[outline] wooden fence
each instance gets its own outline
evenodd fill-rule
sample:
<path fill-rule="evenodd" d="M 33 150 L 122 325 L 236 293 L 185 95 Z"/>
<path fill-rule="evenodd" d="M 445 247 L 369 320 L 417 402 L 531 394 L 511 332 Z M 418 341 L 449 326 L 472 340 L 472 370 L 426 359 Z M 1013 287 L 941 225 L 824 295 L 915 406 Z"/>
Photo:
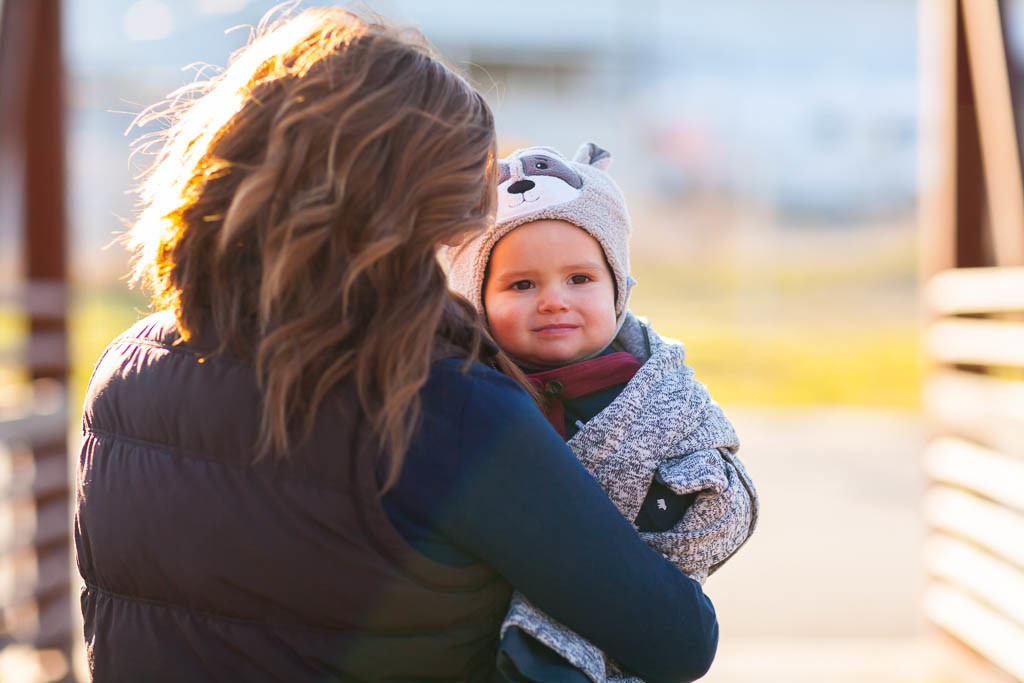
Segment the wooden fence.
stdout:
<path fill-rule="evenodd" d="M 931 365 L 923 393 L 931 434 L 923 460 L 929 483 L 923 508 L 930 531 L 925 547 L 925 562 L 929 577 L 923 605 L 929 621 L 974 655 L 980 670 L 1024 682 L 1024 187 L 1021 170 L 1021 80 L 1013 58 L 1023 46 L 1014 44 L 1006 26 L 1007 3 L 994 0 L 921 0 L 921 21 L 923 97 L 921 222 L 925 351 Z"/>
<path fill-rule="evenodd" d="M 63 101 L 60 0 L 6 0 L 0 8 L 0 150 L 14 174 L 1 180 L 9 187 L 19 187 L 22 192 L 17 211 L 4 212 L 19 218 L 12 232 L 20 233 L 22 271 L 18 283 L 0 298 L 12 328 L 21 328 L 21 332 L 6 330 L 0 358 L 4 381 L 0 386 L 0 653 L 20 652 L 19 679 L 32 671 L 39 680 L 71 680 L 72 607 L 71 594 L 71 521 L 66 407 L 67 351 L 66 316 L 68 293 L 66 284 Z"/>

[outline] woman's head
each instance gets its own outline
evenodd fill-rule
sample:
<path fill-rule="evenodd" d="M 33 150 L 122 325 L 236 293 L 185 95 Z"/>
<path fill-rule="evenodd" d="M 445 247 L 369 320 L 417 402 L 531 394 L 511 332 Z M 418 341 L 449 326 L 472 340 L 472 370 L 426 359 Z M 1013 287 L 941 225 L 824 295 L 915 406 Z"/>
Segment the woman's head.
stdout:
<path fill-rule="evenodd" d="M 141 186 L 142 212 L 127 238 L 135 254 L 132 278 L 151 288 L 155 307 L 175 310 L 185 337 L 210 326 L 222 345 L 256 364 L 265 394 L 261 450 L 285 453 L 291 423 L 301 414 L 309 428 L 317 406 L 337 382 L 354 376 L 362 402 L 384 443 L 398 463 L 418 412 L 417 394 L 429 371 L 430 351 L 448 299 L 444 275 L 435 256 L 436 245 L 482 230 L 492 220 L 495 136 L 492 114 L 483 99 L 468 83 L 439 60 L 421 35 L 335 9 L 323 9 L 262 23 L 256 37 L 213 82 L 188 90 L 202 93 L 186 102 L 181 95 L 169 109 L 142 115 L 143 122 L 169 115 L 172 121 L 153 168 Z"/>

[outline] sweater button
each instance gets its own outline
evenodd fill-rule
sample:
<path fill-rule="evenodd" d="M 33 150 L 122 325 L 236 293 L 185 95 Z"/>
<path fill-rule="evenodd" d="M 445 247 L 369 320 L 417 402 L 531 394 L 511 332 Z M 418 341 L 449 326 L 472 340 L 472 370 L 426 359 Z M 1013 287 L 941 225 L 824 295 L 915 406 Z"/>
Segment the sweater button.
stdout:
<path fill-rule="evenodd" d="M 549 396 L 554 397 L 561 395 L 563 388 L 563 384 L 557 380 L 550 380 L 545 384 L 544 389 L 545 393 Z"/>

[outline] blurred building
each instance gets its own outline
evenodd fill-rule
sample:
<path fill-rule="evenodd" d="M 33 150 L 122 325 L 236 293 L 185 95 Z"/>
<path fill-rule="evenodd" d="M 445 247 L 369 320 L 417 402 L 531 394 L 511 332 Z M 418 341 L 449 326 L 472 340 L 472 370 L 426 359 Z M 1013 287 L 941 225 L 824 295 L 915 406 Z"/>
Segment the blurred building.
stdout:
<path fill-rule="evenodd" d="M 614 174 L 633 201 L 683 202 L 696 198 L 768 205 L 781 212 L 841 221 L 879 214 L 909 213 L 916 197 L 916 28 L 914 0 L 873 0 L 855 3 L 821 3 L 808 0 L 706 2 L 655 0 L 571 2 L 524 0 L 512 6 L 466 0 L 369 2 L 387 15 L 419 25 L 453 62 L 465 68 L 495 108 L 503 150 L 527 144 L 549 144 L 571 154 L 583 140 L 593 140 L 614 152 Z M 205 72 L 188 64 L 223 65 L 229 52 L 244 43 L 266 4 L 243 0 L 194 0 L 176 4 L 159 0 L 67 0 L 66 15 L 70 97 L 71 220 L 74 243 L 95 253 L 133 215 L 128 189 L 149 160 L 141 154 L 128 163 L 129 144 L 141 131 L 128 129 L 134 114 Z M 116 262 L 121 256 L 116 248 L 105 255 Z"/>

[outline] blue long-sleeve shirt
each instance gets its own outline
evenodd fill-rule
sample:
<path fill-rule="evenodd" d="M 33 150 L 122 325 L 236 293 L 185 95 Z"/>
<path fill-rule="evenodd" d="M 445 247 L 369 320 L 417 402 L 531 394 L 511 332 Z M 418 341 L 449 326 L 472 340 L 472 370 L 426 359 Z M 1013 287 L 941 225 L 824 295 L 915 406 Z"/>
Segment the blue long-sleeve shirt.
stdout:
<path fill-rule="evenodd" d="M 458 567 L 485 561 L 541 609 L 593 642 L 631 671 L 649 681 L 693 680 L 707 672 L 717 646 L 718 628 L 713 607 L 699 585 L 642 542 L 635 529 L 620 514 L 521 388 L 504 376 L 477 363 L 464 375 L 461 360 L 449 359 L 436 363 L 422 393 L 423 421 L 406 456 L 400 480 L 383 498 L 385 509 L 400 533 L 416 548 L 433 559 Z"/>

